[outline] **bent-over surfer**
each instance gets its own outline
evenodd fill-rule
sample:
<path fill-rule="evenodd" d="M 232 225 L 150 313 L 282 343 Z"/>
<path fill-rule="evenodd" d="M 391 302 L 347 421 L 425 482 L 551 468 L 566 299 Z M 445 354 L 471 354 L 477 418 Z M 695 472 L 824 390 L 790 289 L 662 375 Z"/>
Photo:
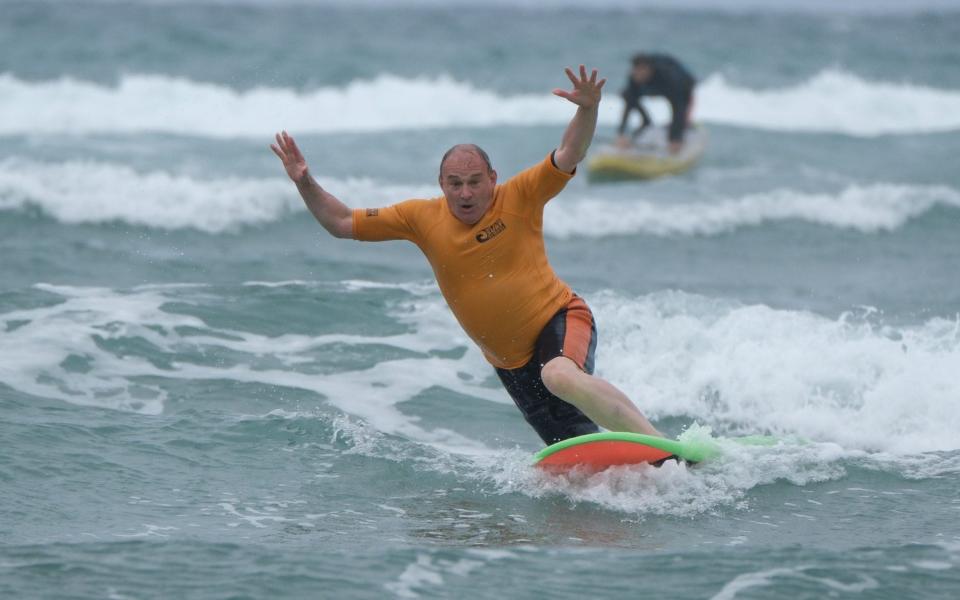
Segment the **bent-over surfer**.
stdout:
<path fill-rule="evenodd" d="M 631 61 L 632 65 L 626 87 L 623 92 L 624 108 L 618 130 L 618 146 L 622 148 L 629 147 L 631 140 L 653 122 L 641 103 L 642 96 L 664 96 L 670 104 L 672 116 L 668 131 L 669 149 L 671 153 L 678 153 L 682 147 L 685 130 L 690 126 L 690 114 L 693 103 L 693 93 L 696 81 L 692 74 L 678 61 L 673 57 L 665 54 L 636 54 Z M 635 109 L 639 114 L 642 121 L 639 127 L 629 138 L 626 134 L 629 115 Z"/>
<path fill-rule="evenodd" d="M 598 425 L 609 430 L 661 435 L 622 391 L 593 374 L 596 327 L 589 306 L 556 276 L 547 259 L 542 231 L 544 205 L 564 188 L 585 156 L 596 127 L 601 90 L 606 80 L 580 66 L 578 75 L 565 68 L 573 90 L 556 89 L 552 92 L 578 106 L 557 148 L 540 162 L 498 185 L 497 176 L 486 153 L 473 143 L 454 146 L 441 159 L 439 181 L 443 196 L 430 199 L 412 199 L 383 208 L 350 209 L 316 182 L 292 136 L 282 131 L 271 145 L 313 216 L 335 237 L 365 241 L 408 240 L 417 245 L 429 261 L 445 300 L 467 334 L 480 347 L 525 418 L 547 444 L 599 430 Z"/>

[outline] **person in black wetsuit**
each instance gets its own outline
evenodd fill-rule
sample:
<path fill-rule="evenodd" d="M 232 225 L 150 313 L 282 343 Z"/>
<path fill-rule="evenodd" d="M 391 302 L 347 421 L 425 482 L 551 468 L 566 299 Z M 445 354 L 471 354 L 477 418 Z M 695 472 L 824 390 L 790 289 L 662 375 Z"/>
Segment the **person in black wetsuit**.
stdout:
<path fill-rule="evenodd" d="M 670 151 L 674 153 L 680 150 L 693 101 L 693 91 L 695 84 L 695 79 L 690 72 L 673 57 L 662 54 L 637 54 L 632 59 L 632 66 L 626 88 L 623 92 L 625 106 L 619 129 L 618 147 L 624 148 L 630 145 L 631 139 L 651 123 L 651 119 L 641 103 L 641 96 L 663 96 L 669 101 L 672 111 L 672 118 L 669 130 Z M 641 126 L 630 136 L 625 135 L 631 110 L 637 110 L 642 120 Z"/>

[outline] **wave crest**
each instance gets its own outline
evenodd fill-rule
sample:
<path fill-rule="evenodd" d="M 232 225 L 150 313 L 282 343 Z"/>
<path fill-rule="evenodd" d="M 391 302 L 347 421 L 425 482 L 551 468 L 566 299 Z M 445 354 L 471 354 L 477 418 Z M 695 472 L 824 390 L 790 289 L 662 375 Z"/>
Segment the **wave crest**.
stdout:
<path fill-rule="evenodd" d="M 292 185 L 285 178 L 227 178 L 204 180 L 159 171 L 140 173 L 125 165 L 87 161 L 43 163 L 19 159 L 0 160 L 0 210 L 19 211 L 34 208 L 63 224 L 91 224 L 115 222 L 164 230 L 193 229 L 215 234 L 279 221 L 304 209 Z M 937 207 L 960 208 L 960 191 L 947 186 L 876 183 L 867 185 L 852 184 L 836 192 L 810 192 L 782 189 L 699 203 L 666 203 L 637 199 L 614 201 L 571 190 L 547 208 L 544 225 L 546 234 L 553 237 L 628 235 L 636 234 L 666 236 L 716 235 L 744 228 L 792 220 L 867 233 L 894 231 Z M 370 206 L 387 205 L 409 198 L 429 198 L 441 194 L 435 185 L 385 185 L 367 178 L 320 181 L 347 204 L 358 198 Z"/>
<path fill-rule="evenodd" d="M 868 234 L 899 229 L 910 221 L 939 206 L 960 208 L 960 192 L 948 186 L 891 184 L 850 185 L 837 192 L 804 192 L 788 189 L 780 189 L 707 203 L 655 203 L 642 200 L 631 201 L 628 205 L 601 199 L 587 198 L 574 202 L 558 202 L 549 209 L 545 222 L 545 231 L 553 237 L 566 238 L 576 236 L 601 237 L 609 235 L 644 234 L 662 236 L 717 235 L 742 228 L 792 220 L 841 229 L 849 229 Z"/>
<path fill-rule="evenodd" d="M 163 230 L 195 229 L 209 233 L 233 231 L 241 227 L 275 222 L 304 209 L 291 183 L 283 178 L 252 178 L 230 177 L 212 180 L 205 180 L 159 171 L 140 173 L 125 165 L 88 161 L 71 161 L 63 163 L 43 163 L 18 159 L 0 160 L 0 210 L 21 210 L 33 207 L 61 223 L 75 224 L 119 222 Z M 427 191 L 425 187 L 383 186 L 366 179 L 348 179 L 329 186 L 346 192 L 347 197 L 361 197 L 372 202 L 391 202 Z"/>
<path fill-rule="evenodd" d="M 570 106 L 550 94 L 501 94 L 446 76 L 408 79 L 386 74 L 371 80 L 358 80 L 341 87 L 327 87 L 306 91 L 289 88 L 256 87 L 242 92 L 222 85 L 163 75 L 124 75 L 114 87 L 66 78 L 31 83 L 6 74 L 0 76 L 0 94 L 6 104 L 0 115 L 0 135 L 161 132 L 213 138 L 270 137 L 279 127 L 302 133 L 366 132 L 445 127 L 562 124 L 570 119 Z M 697 117 L 705 122 L 783 131 L 833 132 L 861 136 L 951 131 L 960 128 L 960 92 L 904 83 L 870 81 L 838 69 L 829 69 L 804 82 L 785 88 L 758 90 L 733 85 L 721 73 L 708 76 L 698 88 Z M 611 95 L 601 108 L 601 122 L 610 127 L 618 122 L 621 103 Z M 654 117 L 662 121 L 668 112 L 664 103 L 653 101 L 651 107 Z"/>

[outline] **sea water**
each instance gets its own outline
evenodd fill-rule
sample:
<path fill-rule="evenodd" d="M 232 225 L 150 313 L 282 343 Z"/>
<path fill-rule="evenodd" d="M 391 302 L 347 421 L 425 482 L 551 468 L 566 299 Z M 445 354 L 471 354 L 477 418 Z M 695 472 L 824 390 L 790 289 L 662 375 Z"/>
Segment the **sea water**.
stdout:
<path fill-rule="evenodd" d="M 9 598 L 906 598 L 955 598 L 960 587 L 960 15 L 952 2 L 814 4 L 790 11 L 773 2 L 598 3 L 503 3 L 48 1 L 0 2 L 0 594 Z M 781 439 L 773 448 L 723 443 L 724 455 L 702 466 L 624 467 L 593 475 L 550 476 L 530 467 L 531 454 L 543 447 L 449 312 L 421 255 L 411 244 L 335 241 L 312 220 L 268 145 L 279 129 L 295 134 L 319 182 L 352 207 L 381 206 L 413 197 L 436 197 L 438 159 L 453 143 L 476 142 L 488 151 L 502 180 L 543 159 L 557 144 L 574 109 L 549 91 L 569 85 L 562 68 L 584 63 L 608 77 L 597 137 L 613 137 L 630 55 L 641 50 L 672 52 L 699 78 L 694 116 L 710 133 L 710 146 L 699 167 L 677 178 L 600 186 L 578 175 L 546 209 L 544 228 L 552 265 L 592 306 L 599 326 L 598 373 L 624 390 L 663 431 L 694 438 L 765 434 Z M 651 100 L 654 120 L 668 119 L 667 105 Z"/>

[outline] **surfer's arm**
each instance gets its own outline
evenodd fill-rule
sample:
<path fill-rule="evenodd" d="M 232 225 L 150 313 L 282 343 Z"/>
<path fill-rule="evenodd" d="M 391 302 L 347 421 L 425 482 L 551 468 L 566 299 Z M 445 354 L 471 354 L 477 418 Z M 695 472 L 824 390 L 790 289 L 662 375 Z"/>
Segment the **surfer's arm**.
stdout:
<path fill-rule="evenodd" d="M 626 133 L 630 112 L 634 108 L 629 102 L 625 100 L 624 107 L 619 127 L 618 128 L 618 135 L 622 136 Z"/>
<path fill-rule="evenodd" d="M 311 175 L 304 157 L 291 136 L 285 131 L 276 135 L 276 143 L 270 145 L 273 152 L 280 158 L 289 177 L 295 184 L 308 209 L 322 226 L 333 236 L 339 238 L 353 238 L 353 225 L 352 210 L 334 196 L 322 188 Z"/>
<path fill-rule="evenodd" d="M 618 134 L 621 147 L 629 146 L 630 140 L 627 136 L 627 131 L 630 113 L 635 110 L 639 113 L 641 122 L 637 129 L 633 132 L 632 136 L 636 136 L 644 129 L 651 124 L 651 119 L 641 103 L 640 98 L 630 87 L 623 92 L 624 108 L 618 130 Z"/>
<path fill-rule="evenodd" d="M 637 130 L 637 133 L 650 125 L 652 121 L 648 113 L 644 108 L 642 104 L 638 99 L 636 103 L 636 108 L 640 115 L 641 119 L 641 123 Z"/>
<path fill-rule="evenodd" d="M 616 146 L 621 149 L 626 149 L 630 147 L 631 143 L 631 139 L 626 133 L 631 111 L 636 108 L 636 99 L 631 100 L 628 90 L 625 90 L 623 94 L 624 104 L 621 120 L 617 132 L 618 134 L 616 142 Z"/>
<path fill-rule="evenodd" d="M 319 223 L 333 236 L 339 238 L 353 238 L 353 211 L 334 196 L 322 188 L 308 173 L 305 178 L 296 182 L 297 188 L 307 207 Z"/>
<path fill-rule="evenodd" d="M 580 65 L 578 79 L 569 68 L 564 69 L 574 88 L 571 92 L 556 88 L 553 93 L 577 105 L 577 110 L 566 130 L 559 146 L 554 153 L 554 162 L 557 168 L 571 174 L 578 163 L 584 159 L 595 132 L 602 87 L 607 79 L 597 80 L 598 71 L 594 69 L 588 78 L 584 65 Z"/>

